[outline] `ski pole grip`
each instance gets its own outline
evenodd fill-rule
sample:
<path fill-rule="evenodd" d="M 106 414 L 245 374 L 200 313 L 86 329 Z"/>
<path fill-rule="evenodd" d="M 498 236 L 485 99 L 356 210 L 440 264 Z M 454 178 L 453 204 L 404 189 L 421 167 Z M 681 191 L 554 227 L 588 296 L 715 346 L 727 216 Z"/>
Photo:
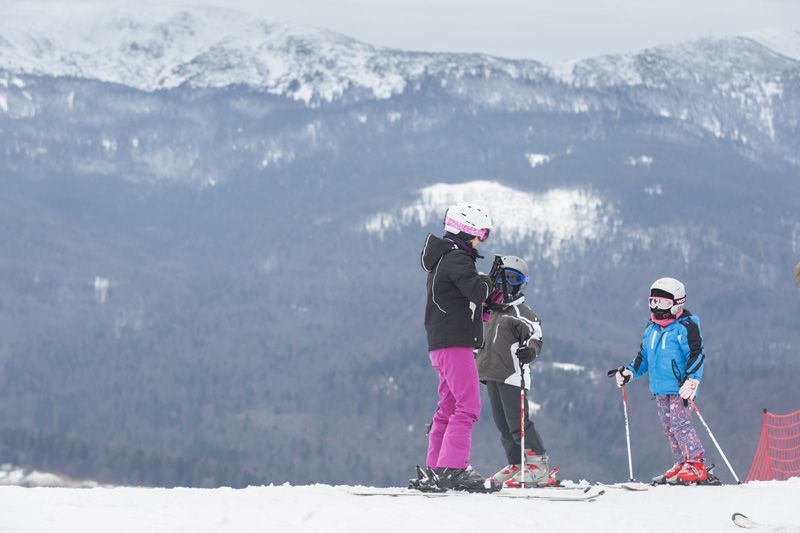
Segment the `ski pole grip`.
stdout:
<path fill-rule="evenodd" d="M 615 374 L 620 370 L 618 369 L 612 369 L 607 371 L 607 377 L 609 377 L 610 378 L 615 376 Z"/>

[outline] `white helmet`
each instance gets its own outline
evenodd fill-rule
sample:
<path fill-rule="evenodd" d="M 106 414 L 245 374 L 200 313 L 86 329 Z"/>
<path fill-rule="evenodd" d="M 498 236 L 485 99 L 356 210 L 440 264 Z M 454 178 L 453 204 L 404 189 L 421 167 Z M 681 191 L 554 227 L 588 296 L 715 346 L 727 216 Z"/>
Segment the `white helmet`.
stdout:
<path fill-rule="evenodd" d="M 492 222 L 488 212 L 485 208 L 472 204 L 463 203 L 454 205 L 448 208 L 445 214 L 444 223 L 444 230 L 457 235 L 462 232 L 478 238 L 482 241 L 486 240 L 492 228 Z"/>
<path fill-rule="evenodd" d="M 686 294 L 684 284 L 675 278 L 659 278 L 651 285 L 649 302 L 651 311 L 656 318 L 673 318 L 679 315 L 683 310 L 686 299 Z M 658 305 L 657 299 L 663 299 L 664 297 L 673 301 L 669 308 Z"/>
<path fill-rule="evenodd" d="M 502 267 L 503 273 L 506 278 L 506 286 L 509 293 L 509 297 L 513 299 L 524 293 L 524 289 L 528 283 L 528 265 L 524 260 L 516 256 L 502 256 Z"/>

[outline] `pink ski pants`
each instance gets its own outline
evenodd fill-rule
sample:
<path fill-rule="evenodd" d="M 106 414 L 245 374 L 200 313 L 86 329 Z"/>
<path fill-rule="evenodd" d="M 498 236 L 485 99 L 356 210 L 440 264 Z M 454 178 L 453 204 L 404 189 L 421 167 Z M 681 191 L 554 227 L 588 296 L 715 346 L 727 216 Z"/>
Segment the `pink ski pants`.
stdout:
<path fill-rule="evenodd" d="M 433 467 L 464 468 L 469 465 L 471 442 L 471 432 L 480 415 L 481 405 L 477 368 L 472 348 L 462 347 L 450 347 L 433 351 L 429 354 L 432 365 L 439 375 L 438 398 L 438 408 L 434 416 L 429 438 L 426 466 Z"/>

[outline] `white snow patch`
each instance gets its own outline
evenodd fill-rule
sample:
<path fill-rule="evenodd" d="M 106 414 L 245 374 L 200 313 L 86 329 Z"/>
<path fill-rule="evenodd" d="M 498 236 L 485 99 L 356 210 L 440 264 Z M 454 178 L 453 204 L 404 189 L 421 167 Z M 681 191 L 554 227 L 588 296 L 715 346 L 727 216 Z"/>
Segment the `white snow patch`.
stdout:
<path fill-rule="evenodd" d="M 306 134 L 310 139 L 312 143 L 316 143 L 317 137 L 322 127 L 321 123 L 318 121 L 313 121 L 306 126 Z"/>
<path fill-rule="evenodd" d="M 660 108 L 659 111 L 659 115 L 662 117 L 669 118 L 671 115 L 670 111 L 668 109 L 664 108 Z"/>
<path fill-rule="evenodd" d="M 528 403 L 529 413 L 533 415 L 537 414 L 541 409 L 542 405 L 535 402 L 529 400 Z"/>
<path fill-rule="evenodd" d="M 274 164 L 282 162 L 290 162 L 294 160 L 295 156 L 293 152 L 285 152 L 279 148 L 274 150 L 269 150 L 264 154 L 260 163 L 260 168 L 263 170 Z"/>
<path fill-rule="evenodd" d="M 1 94 L 0 95 L 0 107 L 4 112 L 8 112 L 9 108 L 7 99 L 5 95 Z"/>
<path fill-rule="evenodd" d="M 67 96 L 66 101 L 67 99 L 67 104 L 69 109 L 73 109 L 74 107 L 75 92 L 74 91 L 70 91 Z"/>
<path fill-rule="evenodd" d="M 552 362 L 551 365 L 553 368 L 564 371 L 571 372 L 579 373 L 585 370 L 584 366 L 571 363 Z"/>
<path fill-rule="evenodd" d="M 101 143 L 106 152 L 112 154 L 116 152 L 118 147 L 116 139 L 107 138 L 103 138 Z"/>
<path fill-rule="evenodd" d="M 663 191 L 662 192 L 662 187 L 660 184 L 656 184 L 656 185 L 645 187 L 644 192 L 650 196 L 662 195 Z"/>
<path fill-rule="evenodd" d="M 710 116 L 712 117 L 704 117 L 701 121 L 700 125 L 705 129 L 709 131 L 719 138 L 723 137 L 722 131 L 722 127 L 720 121 L 716 117 Z M 763 114 L 766 110 L 762 110 L 762 120 L 764 118 Z M 765 118 L 771 118 L 771 115 L 767 115 L 769 116 Z"/>
<path fill-rule="evenodd" d="M 85 488 L 95 488 L 99 486 L 97 482 L 88 480 L 82 481 L 74 480 L 67 477 L 45 472 L 41 472 L 36 470 L 28 471 L 24 469 L 10 465 L 4 465 L 0 471 L 0 486 L 39 487 L 62 487 Z"/>
<path fill-rule="evenodd" d="M 637 157 L 633 156 L 628 156 L 623 163 L 627 166 L 643 166 L 647 168 L 651 166 L 653 162 L 653 157 L 646 155 L 641 155 Z"/>
<path fill-rule="evenodd" d="M 111 286 L 111 280 L 98 276 L 96 276 L 93 283 L 95 298 L 99 303 L 104 304 L 106 303 L 108 297 L 108 293 Z"/>
<path fill-rule="evenodd" d="M 140 143 L 139 139 L 137 137 L 133 137 L 131 140 L 131 144 L 134 148 L 138 148 Z"/>
<path fill-rule="evenodd" d="M 387 118 L 392 124 L 398 121 L 402 118 L 402 113 L 400 112 L 388 112 L 387 114 Z"/>
<path fill-rule="evenodd" d="M 358 122 L 362 124 L 364 124 L 367 122 L 368 118 L 366 114 L 358 114 L 357 117 Z"/>
<path fill-rule="evenodd" d="M 413 225 L 424 227 L 435 223 L 440 224 L 446 208 L 455 203 L 472 202 L 485 206 L 491 214 L 494 226 L 490 240 L 502 245 L 518 244 L 527 245 L 533 253 L 558 265 L 560 253 L 572 248 L 580 249 L 592 241 L 596 241 L 608 235 L 616 229 L 615 210 L 611 204 L 591 191 L 578 188 L 558 188 L 539 193 L 520 191 L 493 181 L 474 181 L 460 184 L 448 184 L 440 183 L 426 187 L 419 191 L 419 198 L 408 206 L 386 212 L 375 213 L 362 223 L 362 229 L 381 238 L 389 231 L 399 231 L 406 227 Z"/>
<path fill-rule="evenodd" d="M 550 162 L 551 158 L 550 155 L 534 153 L 526 153 L 525 156 L 532 168 L 544 165 Z"/>

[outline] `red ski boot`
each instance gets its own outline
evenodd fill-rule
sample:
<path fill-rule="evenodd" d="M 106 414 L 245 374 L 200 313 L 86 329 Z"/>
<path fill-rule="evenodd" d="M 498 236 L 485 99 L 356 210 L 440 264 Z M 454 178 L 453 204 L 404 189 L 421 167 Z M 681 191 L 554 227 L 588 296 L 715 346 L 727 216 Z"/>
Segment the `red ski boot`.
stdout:
<path fill-rule="evenodd" d="M 677 477 L 678 483 L 683 484 L 693 484 L 705 482 L 708 478 L 708 473 L 703 458 L 697 458 L 684 463 L 682 469 L 678 472 Z"/>
<path fill-rule="evenodd" d="M 657 476 L 652 479 L 652 484 L 674 484 L 678 482 L 678 474 L 682 469 L 685 463 L 676 463 L 662 475 Z"/>

